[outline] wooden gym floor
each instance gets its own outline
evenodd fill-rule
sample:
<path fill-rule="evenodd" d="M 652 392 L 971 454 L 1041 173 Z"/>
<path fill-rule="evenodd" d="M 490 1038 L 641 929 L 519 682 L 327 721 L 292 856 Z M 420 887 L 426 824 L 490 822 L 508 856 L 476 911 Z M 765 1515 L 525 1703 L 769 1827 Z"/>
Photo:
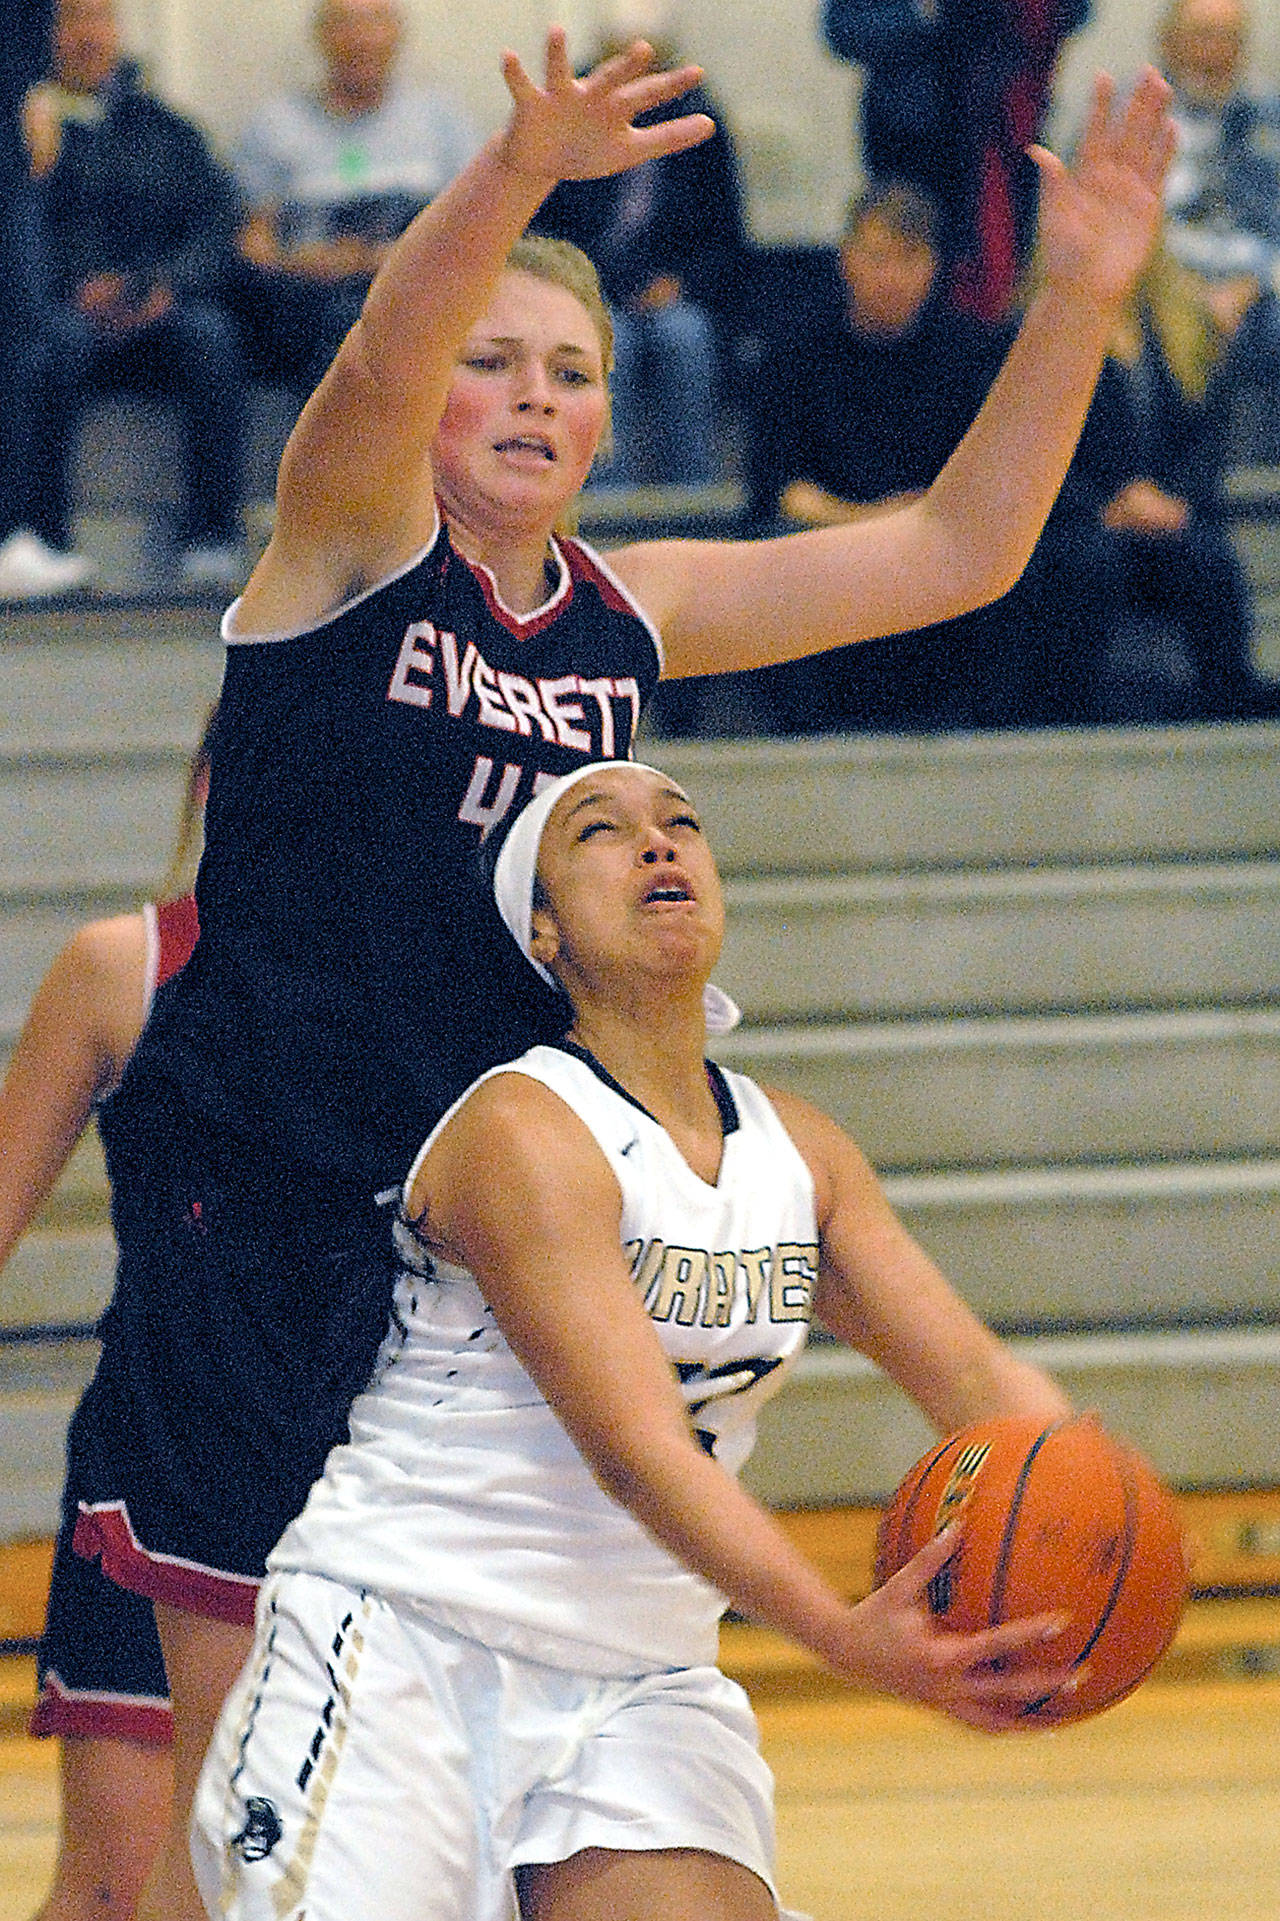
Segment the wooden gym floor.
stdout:
<path fill-rule="evenodd" d="M 1198 1547 L 1195 1579 L 1206 1595 L 1191 1606 L 1172 1652 L 1138 1693 L 1103 1717 L 1059 1733 L 989 1739 L 924 1713 L 840 1688 L 801 1654 L 761 1631 L 731 1624 L 724 1632 L 723 1664 L 751 1690 L 778 1787 L 780 1886 L 786 1903 L 822 1921 L 1219 1921 L 1278 1921 L 1280 1897 L 1280 1494 L 1194 1498 L 1185 1504 Z M 56 1747 L 24 1736 L 34 1677 L 29 1657 L 0 1659 L 0 1921 L 27 1921 L 39 1905 L 53 1863 L 57 1814 Z M 864 1591 L 874 1516 L 845 1513 L 788 1517 L 803 1546 L 852 1592 Z M 48 1549 L 32 1547 L 24 1562 L 0 1555 L 0 1628 L 12 1635 L 38 1605 Z"/>

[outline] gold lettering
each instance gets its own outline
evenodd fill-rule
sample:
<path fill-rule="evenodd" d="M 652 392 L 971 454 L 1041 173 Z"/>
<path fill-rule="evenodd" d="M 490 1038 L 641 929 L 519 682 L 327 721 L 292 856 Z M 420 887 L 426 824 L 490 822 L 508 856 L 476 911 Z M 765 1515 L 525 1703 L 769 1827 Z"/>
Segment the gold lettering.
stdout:
<path fill-rule="evenodd" d="M 678 1325 L 688 1326 L 695 1322 L 707 1279 L 708 1257 L 705 1251 L 670 1246 L 666 1251 L 652 1299 L 649 1303 L 649 1313 L 655 1321 L 670 1321 L 673 1317 Z"/>
<path fill-rule="evenodd" d="M 770 1317 L 773 1322 L 807 1321 L 817 1277 L 818 1249 L 816 1245 L 800 1244 L 780 1244 L 773 1260 L 770 1283 Z"/>
<path fill-rule="evenodd" d="M 722 1252 L 711 1255 L 708 1289 L 701 1324 L 707 1327 L 725 1327 L 730 1326 L 736 1273 L 736 1258 L 733 1252 Z"/>
<path fill-rule="evenodd" d="M 756 1322 L 761 1301 L 768 1286 L 772 1250 L 767 1248 L 752 1250 L 739 1250 L 738 1259 L 744 1271 L 744 1286 L 747 1308 L 747 1322 L 752 1325 Z"/>

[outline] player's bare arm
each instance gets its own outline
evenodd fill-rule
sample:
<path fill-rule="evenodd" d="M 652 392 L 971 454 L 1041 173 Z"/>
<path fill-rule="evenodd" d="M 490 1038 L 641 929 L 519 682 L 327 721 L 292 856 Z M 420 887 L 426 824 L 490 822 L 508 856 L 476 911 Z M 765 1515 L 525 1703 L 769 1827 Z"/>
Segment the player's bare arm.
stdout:
<path fill-rule="evenodd" d="M 279 478 L 277 531 L 245 598 L 249 619 L 290 589 L 276 575 L 310 565 L 329 570 L 326 608 L 351 579 L 376 580 L 414 553 L 428 538 L 434 514 L 429 446 L 443 409 L 460 346 L 494 292 L 509 251 L 558 180 L 609 174 L 705 140 L 714 129 L 706 115 L 689 115 L 639 130 L 635 117 L 689 89 L 699 76 L 696 67 L 651 74 L 652 50 L 639 41 L 580 80 L 569 65 L 563 29 L 548 33 L 544 79 L 535 84 L 513 52 L 503 57 L 503 74 L 513 102 L 508 124 L 410 226 L 383 264 L 359 320 L 305 409 L 285 450 Z M 326 586 L 313 575 L 311 593 Z"/>
<path fill-rule="evenodd" d="M 650 542 L 617 551 L 612 563 L 663 628 L 669 675 L 748 669 L 866 638 L 910 630 L 958 615 L 1008 592 L 1026 565 L 1073 454 L 1120 307 L 1160 232 L 1163 181 L 1171 151 L 1167 85 L 1150 69 L 1121 108 L 1108 81 L 1099 80 L 1087 134 L 1070 169 L 1041 149 L 1043 284 L 980 414 L 935 482 L 918 501 L 881 518 L 759 542 Z"/>
<path fill-rule="evenodd" d="M 1023 1414 L 1054 1421 L 1071 1415 L 1069 1399 L 1047 1374 L 1016 1356 L 971 1310 L 899 1220 L 866 1156 L 834 1121 L 799 1097 L 770 1089 L 770 1097 L 814 1176 L 822 1254 L 814 1309 L 827 1329 L 875 1362 L 924 1412 L 942 1434 L 984 1417 Z"/>
<path fill-rule="evenodd" d="M 0 1090 L 0 1264 L 8 1256 L 49 1195 L 89 1117 L 93 1102 L 116 1081 L 142 1026 L 146 931 L 140 914 L 91 923 L 78 931 L 56 956 L 37 991 Z"/>
<path fill-rule="evenodd" d="M 426 1238 L 472 1270 L 501 1329 L 604 1488 L 669 1549 L 749 1617 L 791 1636 L 848 1677 L 920 1700 L 992 1730 L 1015 1724 L 1019 1704 L 1042 1688 L 1052 1663 L 1002 1674 L 990 1667 L 1001 1655 L 1041 1645 L 1051 1623 L 1022 1623 L 974 1637 L 940 1633 L 931 1621 L 922 1593 L 950 1546 L 936 1543 L 871 1599 L 851 1607 L 794 1548 L 773 1518 L 697 1445 L 669 1364 L 629 1277 L 619 1244 L 619 1193 L 610 1168 L 584 1124 L 542 1085 L 515 1075 L 495 1077 L 477 1092 L 438 1138 L 406 1201 Z M 493 1170 L 492 1180 L 476 1181 L 477 1166 Z"/>

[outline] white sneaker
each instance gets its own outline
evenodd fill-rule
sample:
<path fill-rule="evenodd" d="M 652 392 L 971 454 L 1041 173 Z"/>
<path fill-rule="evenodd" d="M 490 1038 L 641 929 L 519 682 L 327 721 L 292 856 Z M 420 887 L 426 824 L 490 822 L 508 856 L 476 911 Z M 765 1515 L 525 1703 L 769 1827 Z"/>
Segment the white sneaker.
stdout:
<path fill-rule="evenodd" d="M 180 557 L 177 573 L 179 587 L 189 593 L 233 593 L 243 586 L 250 570 L 246 550 L 236 543 L 221 544 L 197 544 L 187 548 Z"/>
<path fill-rule="evenodd" d="M 28 529 L 22 528 L 13 532 L 0 546 L 0 599 L 23 600 L 50 598 L 75 593 L 87 587 L 96 573 L 95 563 L 85 555 L 59 552 Z"/>

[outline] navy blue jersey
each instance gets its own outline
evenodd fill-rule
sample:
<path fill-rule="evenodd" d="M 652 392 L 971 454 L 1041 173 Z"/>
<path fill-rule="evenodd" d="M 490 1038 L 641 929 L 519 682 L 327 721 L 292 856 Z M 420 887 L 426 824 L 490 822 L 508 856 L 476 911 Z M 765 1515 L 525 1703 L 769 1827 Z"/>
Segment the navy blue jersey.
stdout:
<path fill-rule="evenodd" d="M 523 618 L 502 607 L 490 575 L 459 557 L 443 527 L 424 556 L 305 632 L 236 642 L 233 606 L 224 624 L 229 644 L 197 894 L 201 936 L 193 961 L 162 993 L 133 1063 L 176 1079 L 192 1111 L 303 1165 L 379 1185 L 399 1177 L 432 1123 L 480 1071 L 560 1032 L 563 1008 L 517 953 L 480 881 L 476 853 L 485 829 L 530 798 L 538 782 L 596 758 L 625 757 L 661 664 L 656 632 L 590 549 L 567 539 L 554 548 L 559 577 L 543 608 Z"/>

